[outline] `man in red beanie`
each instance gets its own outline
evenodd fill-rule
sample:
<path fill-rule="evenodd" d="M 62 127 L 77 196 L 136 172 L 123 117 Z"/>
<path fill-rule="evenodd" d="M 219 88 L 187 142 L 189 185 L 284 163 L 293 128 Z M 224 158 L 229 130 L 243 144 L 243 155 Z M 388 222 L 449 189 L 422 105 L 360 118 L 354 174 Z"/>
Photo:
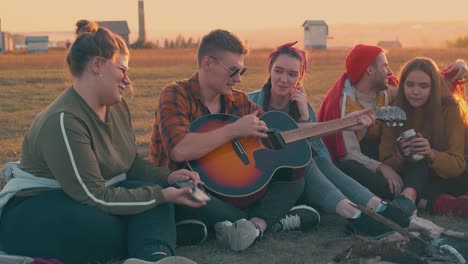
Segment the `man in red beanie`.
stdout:
<path fill-rule="evenodd" d="M 346 58 L 346 71 L 326 94 L 318 113 L 318 121 L 322 122 L 343 117 L 352 112 L 369 107 L 373 109 L 391 104 L 396 94 L 398 80 L 393 76 L 383 49 L 377 46 L 358 44 L 348 54 Z M 347 131 L 323 138 L 326 145 L 333 159 L 340 169 L 366 187 L 372 192 L 383 199 L 392 200 L 410 214 L 416 208 L 413 201 L 402 195 L 403 182 L 400 176 L 389 166 L 379 161 L 378 152 L 382 124 L 378 121 L 364 131 L 359 133 Z M 461 79 L 465 77 L 467 72 L 466 65 L 463 61 L 454 64 L 448 71 L 458 71 L 456 78 Z"/>
<path fill-rule="evenodd" d="M 350 113 L 366 107 L 371 107 L 372 109 L 390 104 L 396 92 L 394 85 L 389 89 L 388 77 L 392 75 L 386 56 L 382 48 L 375 46 L 359 44 L 350 51 L 346 58 L 346 71 L 327 93 L 319 110 L 318 121 L 326 121 L 342 117 Z M 391 167 L 378 161 L 378 140 L 380 136 L 381 124 L 377 122 L 362 133 L 344 132 L 323 138 L 334 161 L 336 161 L 342 170 L 368 188 L 377 195 L 385 199 L 392 199 L 395 194 L 399 194 L 402 182 L 400 178 Z"/>

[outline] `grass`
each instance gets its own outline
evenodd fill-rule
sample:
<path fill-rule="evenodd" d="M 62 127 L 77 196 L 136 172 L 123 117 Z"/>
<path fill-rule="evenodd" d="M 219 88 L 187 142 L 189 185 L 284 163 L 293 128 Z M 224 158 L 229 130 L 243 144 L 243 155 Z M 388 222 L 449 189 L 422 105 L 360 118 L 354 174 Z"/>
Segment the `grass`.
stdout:
<path fill-rule="evenodd" d="M 55 50 L 47 54 L 14 54 L 0 55 L 0 139 L 0 166 L 9 161 L 18 160 L 20 155 L 22 139 L 35 115 L 43 109 L 58 95 L 72 83 L 65 66 L 65 51 Z M 352 243 L 352 239 L 344 235 L 343 230 L 345 221 L 337 216 L 324 215 L 319 229 L 303 233 L 298 232 L 267 234 L 263 241 L 241 253 L 234 253 L 218 247 L 213 238 L 200 246 L 186 247 L 178 249 L 178 253 L 203 263 L 326 263 Z M 169 50 L 133 51 L 130 64 L 130 75 L 136 89 L 135 95 L 131 98 L 127 98 L 132 111 L 133 121 L 140 153 L 147 157 L 148 146 L 157 98 L 162 88 L 171 82 L 189 77 L 196 69 L 196 51 L 192 49 Z M 315 109 L 319 106 L 325 92 L 344 71 L 344 60 L 348 50 L 338 49 L 339 50 L 312 51 L 308 53 L 310 67 L 305 81 L 308 97 Z M 460 58 L 468 58 L 468 49 L 399 49 L 389 51 L 388 56 L 391 68 L 397 71 L 404 62 L 416 56 L 428 56 L 434 58 L 442 67 Z M 245 64 L 249 69 L 241 84 L 237 88 L 247 92 L 260 88 L 267 77 L 266 68 L 266 60 L 269 50 L 253 50 L 246 59 Z M 453 217 L 426 217 L 448 228 L 468 232 L 468 221 Z"/>

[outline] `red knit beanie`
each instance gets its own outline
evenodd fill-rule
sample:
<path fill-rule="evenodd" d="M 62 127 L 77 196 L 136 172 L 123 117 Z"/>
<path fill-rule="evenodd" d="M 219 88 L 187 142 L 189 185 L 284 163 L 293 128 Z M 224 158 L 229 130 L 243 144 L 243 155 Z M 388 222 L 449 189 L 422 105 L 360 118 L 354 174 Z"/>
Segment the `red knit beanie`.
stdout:
<path fill-rule="evenodd" d="M 369 65 L 372 63 L 383 50 L 383 49 L 377 46 L 358 44 L 349 52 L 346 58 L 346 72 L 349 78 L 353 84 L 359 81 Z"/>

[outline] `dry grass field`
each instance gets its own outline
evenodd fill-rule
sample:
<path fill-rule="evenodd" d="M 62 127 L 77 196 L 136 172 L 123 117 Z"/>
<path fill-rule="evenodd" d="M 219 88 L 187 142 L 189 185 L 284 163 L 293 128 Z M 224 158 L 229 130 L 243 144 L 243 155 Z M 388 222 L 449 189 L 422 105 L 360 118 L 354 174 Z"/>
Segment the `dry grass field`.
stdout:
<path fill-rule="evenodd" d="M 12 54 L 0 55 L 0 167 L 6 162 L 20 159 L 22 138 L 33 118 L 58 95 L 72 83 L 65 65 L 65 50 L 53 50 L 47 54 Z M 234 253 L 218 247 L 212 238 L 203 245 L 181 248 L 177 252 L 202 263 L 326 263 L 353 241 L 351 237 L 344 236 L 343 229 L 345 221 L 333 215 L 324 215 L 320 228 L 303 233 L 299 232 L 268 234 L 263 241 L 242 253 Z M 134 96 L 127 99 L 131 108 L 140 154 L 147 156 L 148 146 L 157 98 L 162 88 L 170 82 L 189 77 L 196 69 L 196 50 L 133 50 L 130 62 L 130 76 L 136 89 Z M 326 91 L 344 71 L 344 60 L 348 50 L 338 49 L 339 50 L 308 51 L 310 66 L 305 82 L 309 99 L 317 110 Z M 468 49 L 453 50 L 441 49 L 395 49 L 387 54 L 391 68 L 397 73 L 404 62 L 417 56 L 427 56 L 433 58 L 443 67 L 458 58 L 468 59 Z M 267 77 L 266 64 L 269 50 L 253 50 L 246 59 L 245 64 L 249 69 L 238 88 L 247 92 L 260 88 Z M 427 216 L 432 220 L 447 227 L 462 231 L 468 232 L 468 221 L 453 217 L 437 217 Z"/>

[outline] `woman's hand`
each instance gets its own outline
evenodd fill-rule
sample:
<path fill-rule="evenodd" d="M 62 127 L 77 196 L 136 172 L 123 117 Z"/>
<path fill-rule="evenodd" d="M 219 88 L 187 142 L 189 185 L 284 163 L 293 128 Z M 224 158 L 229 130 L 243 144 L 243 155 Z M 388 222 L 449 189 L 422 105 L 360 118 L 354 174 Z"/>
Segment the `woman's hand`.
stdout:
<path fill-rule="evenodd" d="M 398 157 L 403 158 L 408 158 L 411 156 L 412 152 L 411 146 L 410 142 L 406 139 L 402 137 L 399 137 L 396 141 L 399 152 L 398 150 Z"/>
<path fill-rule="evenodd" d="M 171 203 L 189 206 L 192 207 L 198 207 L 205 206 L 207 202 L 203 201 L 197 201 L 192 198 L 191 197 L 192 192 L 191 188 L 183 188 L 179 189 L 172 187 L 168 187 L 162 190 L 162 191 L 164 198 L 167 203 Z"/>
<path fill-rule="evenodd" d="M 304 88 L 302 84 L 298 84 L 292 91 L 290 95 L 290 101 L 292 102 L 296 102 L 299 112 L 301 121 L 302 120 L 309 120 L 308 101 L 306 93 Z"/>
<path fill-rule="evenodd" d="M 190 181 L 192 182 L 194 186 L 198 186 L 200 184 L 204 184 L 201 180 L 197 172 L 190 171 L 186 169 L 180 169 L 182 170 L 173 171 L 173 172 L 169 174 L 168 181 L 169 185 L 173 185 L 174 184 L 178 181 Z"/>
<path fill-rule="evenodd" d="M 429 142 L 422 134 L 418 132 L 417 137 L 413 139 L 409 142 L 410 144 L 411 149 L 415 154 L 419 154 L 424 156 L 428 158 L 431 163 L 435 158 L 435 153 L 431 146 Z"/>

